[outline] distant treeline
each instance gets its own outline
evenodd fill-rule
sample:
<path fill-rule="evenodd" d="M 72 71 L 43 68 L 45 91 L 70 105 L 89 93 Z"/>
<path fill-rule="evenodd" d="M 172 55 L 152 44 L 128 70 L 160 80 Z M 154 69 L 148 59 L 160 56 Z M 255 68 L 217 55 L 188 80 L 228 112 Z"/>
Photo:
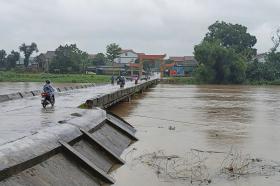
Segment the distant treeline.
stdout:
<path fill-rule="evenodd" d="M 112 63 L 114 59 L 118 57 L 121 53 L 121 49 L 118 45 L 114 43 L 107 45 L 106 50 L 106 54 L 100 53 L 93 56 L 79 49 L 76 44 L 64 45 L 63 47 L 62 45 L 55 49 L 54 53 L 51 57 L 46 55 L 42 53 L 37 56 L 33 59 L 31 64 L 30 56 L 35 52 L 38 52 L 37 44 L 33 42 L 29 46 L 24 43 L 19 47 L 19 52 L 13 50 L 8 56 L 5 50 L 0 50 L 0 69 L 5 70 L 10 70 L 18 68 L 24 71 L 30 70 L 34 66 L 31 66 L 35 64 L 40 71 L 58 73 L 78 73 L 85 72 L 86 67 L 89 66 L 104 65 L 108 63 Z M 24 56 L 23 68 L 19 68 L 23 65 L 20 62 L 20 52 L 22 52 Z"/>

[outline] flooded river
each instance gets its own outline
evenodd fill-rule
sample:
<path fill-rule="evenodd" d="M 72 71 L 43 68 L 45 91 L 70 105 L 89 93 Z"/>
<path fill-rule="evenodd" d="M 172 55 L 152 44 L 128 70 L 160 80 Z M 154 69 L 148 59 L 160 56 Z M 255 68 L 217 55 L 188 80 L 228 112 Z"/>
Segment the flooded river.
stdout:
<path fill-rule="evenodd" d="M 162 186 L 201 185 L 230 185 L 235 186 L 248 185 L 252 186 L 259 185 L 280 185 L 280 91 L 280 87 L 230 86 L 210 86 L 166 85 L 162 84 L 135 98 L 129 103 L 122 103 L 110 109 L 136 127 L 139 141 L 133 144 L 121 157 L 128 163 L 112 173 L 116 178 L 116 186 Z"/>

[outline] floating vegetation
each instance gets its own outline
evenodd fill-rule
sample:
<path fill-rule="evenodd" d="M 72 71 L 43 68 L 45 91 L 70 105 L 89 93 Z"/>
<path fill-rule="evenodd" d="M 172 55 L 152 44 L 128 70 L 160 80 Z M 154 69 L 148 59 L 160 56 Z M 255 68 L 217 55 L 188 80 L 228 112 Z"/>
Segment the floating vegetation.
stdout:
<path fill-rule="evenodd" d="M 165 182 L 175 182 L 173 181 L 187 182 L 193 184 L 204 185 L 208 185 L 215 182 L 215 178 L 224 178 L 228 180 L 233 180 L 237 179 L 241 177 L 256 176 L 264 176 L 269 177 L 280 173 L 280 163 L 278 162 L 265 160 L 258 158 L 253 158 L 248 154 L 244 154 L 241 152 L 231 149 L 228 153 L 224 152 L 216 151 L 206 151 L 195 149 L 191 149 L 191 151 L 187 152 L 185 156 L 171 155 L 166 154 L 163 150 L 151 153 L 146 153 L 142 155 L 132 159 L 133 163 L 140 163 L 145 165 L 153 169 L 159 179 Z M 208 162 L 213 162 L 211 158 L 217 159 L 217 155 L 220 162 L 214 170 Z"/>
<path fill-rule="evenodd" d="M 142 155 L 134 159 L 134 161 L 137 161 L 149 166 L 156 172 L 157 176 L 165 181 L 179 180 L 183 181 L 188 180 L 192 183 L 194 182 L 205 183 L 211 183 L 211 181 L 207 166 L 205 164 L 206 157 L 203 157 L 203 154 L 201 152 L 193 151 L 189 152 L 186 157 L 180 157 L 176 155 L 167 155 L 162 151 L 157 151 L 159 152 L 150 153 Z"/>
<path fill-rule="evenodd" d="M 228 179 L 235 179 L 240 177 L 241 176 L 272 176 L 280 172 L 280 162 L 270 161 L 258 158 L 253 158 L 248 154 L 244 154 L 240 151 L 235 151 L 231 149 L 230 151 L 222 162 L 221 165 L 220 171 L 221 175 L 225 175 Z"/>

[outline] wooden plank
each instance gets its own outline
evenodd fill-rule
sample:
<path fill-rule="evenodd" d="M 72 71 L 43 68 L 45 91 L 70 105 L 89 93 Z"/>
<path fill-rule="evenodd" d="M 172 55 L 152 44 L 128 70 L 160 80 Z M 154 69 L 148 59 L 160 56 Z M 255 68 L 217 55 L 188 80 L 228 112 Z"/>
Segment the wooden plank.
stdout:
<path fill-rule="evenodd" d="M 94 174 L 105 182 L 110 184 L 114 184 L 115 183 L 114 179 L 109 176 L 109 175 L 99 168 L 93 163 L 80 153 L 71 146 L 65 142 L 60 140 L 59 142 L 66 151 L 76 158 L 77 158 L 89 168 L 91 172 L 95 173 Z"/>
<path fill-rule="evenodd" d="M 112 151 L 101 143 L 100 141 L 88 132 L 83 129 L 80 129 L 81 131 L 87 138 L 88 139 L 90 140 L 99 146 L 106 152 L 110 154 L 119 164 L 123 165 L 125 162 L 125 161 Z"/>

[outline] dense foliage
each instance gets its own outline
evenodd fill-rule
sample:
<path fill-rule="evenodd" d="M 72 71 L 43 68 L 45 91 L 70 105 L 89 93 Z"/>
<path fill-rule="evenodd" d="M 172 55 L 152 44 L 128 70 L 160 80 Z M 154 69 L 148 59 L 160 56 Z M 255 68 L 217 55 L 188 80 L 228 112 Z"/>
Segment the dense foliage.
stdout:
<path fill-rule="evenodd" d="M 195 47 L 195 53 L 197 61 L 202 61 L 198 67 L 196 71 L 196 78 L 201 81 L 204 82 L 220 84 L 227 83 L 240 83 L 245 80 L 245 76 L 246 66 L 244 57 L 242 55 L 238 54 L 232 49 L 223 47 L 216 42 L 211 42 L 205 41 L 201 44 Z"/>
<path fill-rule="evenodd" d="M 90 61 L 90 65 L 96 66 L 100 66 L 105 65 L 107 60 L 105 55 L 102 53 L 97 53 L 93 59 L 91 60 Z"/>
<path fill-rule="evenodd" d="M 28 67 L 29 63 L 29 59 L 32 54 L 34 51 L 37 52 L 39 51 L 37 47 L 37 44 L 33 42 L 33 43 L 30 44 L 32 45 L 26 45 L 24 42 L 19 48 L 19 50 L 24 53 L 25 58 L 24 59 L 24 66 L 27 67 Z"/>
<path fill-rule="evenodd" d="M 195 57 L 199 64 L 197 69 L 195 75 L 198 81 L 205 83 L 225 84 L 229 83 L 233 83 L 235 84 L 244 82 L 246 79 L 246 72 L 247 66 L 246 62 L 252 58 L 256 53 L 256 49 L 253 48 L 256 42 L 256 38 L 248 33 L 247 32 L 247 28 L 241 25 L 222 22 L 217 22 L 210 26 L 209 27 L 209 31 L 206 35 L 203 40 L 200 44 L 195 46 L 194 51 Z"/>
<path fill-rule="evenodd" d="M 64 46 L 59 46 L 55 51 L 55 56 L 53 60 L 50 65 L 50 70 L 51 72 L 68 73 L 72 73 L 83 72 L 85 69 L 85 65 L 88 64 L 88 54 L 77 48 L 76 44 L 72 44 L 68 45 L 67 44 Z"/>
<path fill-rule="evenodd" d="M 5 65 L 5 59 L 6 55 L 7 55 L 5 50 L 1 49 L 3 50 L 0 50 L 0 68 L 1 68 L 5 67 L 6 63 Z"/>
<path fill-rule="evenodd" d="M 277 52 L 280 42 L 280 28 L 278 28 L 271 38 L 272 42 L 273 42 L 273 46 L 270 51 L 265 56 L 265 62 L 256 60 L 249 62 L 246 74 L 249 81 L 252 83 L 264 84 L 265 83 L 279 84 L 280 78 L 280 52 Z"/>
<path fill-rule="evenodd" d="M 118 44 L 114 43 L 107 45 L 106 49 L 106 53 L 107 59 L 110 60 L 108 61 L 112 63 L 115 61 L 113 60 L 120 56 L 121 52 L 121 50 L 122 50 Z"/>
<path fill-rule="evenodd" d="M 16 63 L 19 59 L 20 57 L 20 53 L 13 50 L 12 49 L 11 54 L 8 55 L 7 58 L 6 68 L 9 70 L 14 68 L 16 67 Z"/>
<path fill-rule="evenodd" d="M 223 22 L 218 22 L 218 21 L 208 27 L 209 31 L 206 35 L 204 39 L 204 41 L 212 42 L 213 40 L 214 42 L 218 41 L 223 47 L 233 49 L 238 54 L 240 54 L 250 60 L 252 57 L 256 55 L 257 49 L 253 48 L 257 41 L 256 37 L 251 35 L 247 32 L 247 27 L 243 26 L 239 24 L 234 24 Z"/>
<path fill-rule="evenodd" d="M 252 61 L 248 63 L 248 67 L 246 73 L 248 81 L 254 83 L 261 83 L 261 84 L 275 81 L 280 79 L 280 53 L 278 52 L 269 52 L 265 57 L 266 62 L 264 63 L 257 60 Z"/>
<path fill-rule="evenodd" d="M 7 55 L 5 50 L 0 50 L 0 68 L 3 68 L 9 70 L 16 67 L 16 63 L 19 59 L 20 55 L 20 53 L 13 50 L 11 52 L 9 55 Z"/>

